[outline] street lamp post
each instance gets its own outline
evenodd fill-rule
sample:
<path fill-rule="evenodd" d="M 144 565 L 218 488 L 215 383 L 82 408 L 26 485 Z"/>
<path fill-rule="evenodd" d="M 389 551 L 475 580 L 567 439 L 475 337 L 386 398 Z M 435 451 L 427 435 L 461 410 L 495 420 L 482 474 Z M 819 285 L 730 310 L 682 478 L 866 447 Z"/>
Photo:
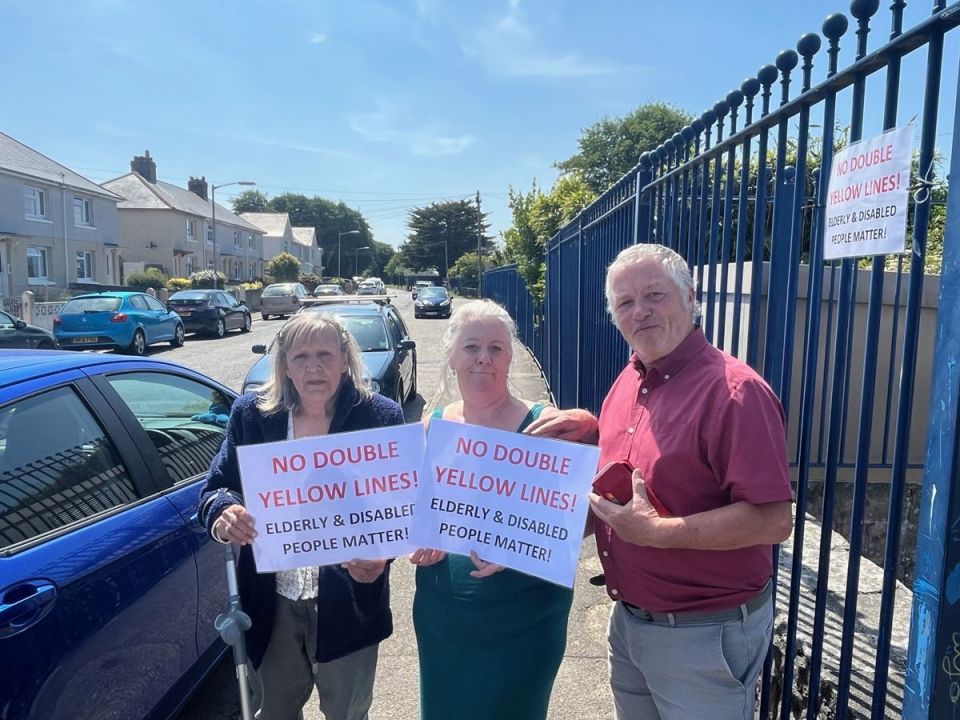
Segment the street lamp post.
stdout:
<path fill-rule="evenodd" d="M 211 221 L 213 240 L 213 288 L 216 289 L 218 284 L 217 271 L 217 252 L 216 229 L 216 210 L 215 193 L 216 189 L 232 185 L 253 186 L 257 183 L 247 180 L 237 181 L 219 184 L 211 184 L 211 208 L 212 214 Z"/>
<path fill-rule="evenodd" d="M 372 249 L 368 246 L 364 246 L 355 248 L 355 273 L 359 276 L 358 255 L 359 251 L 364 250 L 368 250 Z"/>
<path fill-rule="evenodd" d="M 350 235 L 359 235 L 360 231 L 357 229 L 346 231 L 338 231 L 338 246 L 337 250 L 338 258 L 338 276 L 342 281 L 341 264 L 341 240 L 343 236 Z"/>

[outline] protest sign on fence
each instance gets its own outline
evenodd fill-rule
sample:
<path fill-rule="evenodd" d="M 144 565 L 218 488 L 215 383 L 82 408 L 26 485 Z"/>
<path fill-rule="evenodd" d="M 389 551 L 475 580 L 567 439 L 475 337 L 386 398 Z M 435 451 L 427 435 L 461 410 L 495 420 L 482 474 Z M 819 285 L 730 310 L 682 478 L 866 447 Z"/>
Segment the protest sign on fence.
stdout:
<path fill-rule="evenodd" d="M 411 536 L 413 544 L 465 555 L 474 549 L 481 558 L 569 587 L 573 585 L 588 505 L 588 498 L 600 451 L 595 447 L 539 438 L 439 419 L 431 422 Z"/>
<path fill-rule="evenodd" d="M 355 559 L 384 559 L 412 551 L 408 539 L 424 450 L 424 433 L 420 423 L 272 443 L 237 447 L 246 509 L 256 518 L 257 539 L 252 546 L 257 569 L 262 572 L 335 564 Z"/>
<path fill-rule="evenodd" d="M 846 147 L 835 154 L 831 167 L 825 215 L 824 256 L 827 260 L 848 257 L 904 252 L 913 140 L 913 125 L 907 125 Z"/>

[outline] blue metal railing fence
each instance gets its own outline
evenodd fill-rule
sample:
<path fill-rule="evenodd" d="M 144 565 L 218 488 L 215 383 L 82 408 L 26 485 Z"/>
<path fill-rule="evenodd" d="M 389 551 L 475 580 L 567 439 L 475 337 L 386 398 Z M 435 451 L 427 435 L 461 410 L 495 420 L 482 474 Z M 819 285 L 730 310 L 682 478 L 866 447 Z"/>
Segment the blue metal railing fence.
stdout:
<path fill-rule="evenodd" d="M 951 492 L 960 466 L 957 368 L 960 350 L 956 297 L 960 279 L 960 189 L 949 187 L 941 279 L 924 276 L 931 211 L 945 36 L 960 24 L 960 3 L 933 2 L 932 13 L 904 32 L 905 1 L 893 0 L 888 11 L 889 34 L 870 51 L 879 23 L 879 0 L 853 0 L 849 19 L 840 13 L 826 18 L 820 35 L 809 34 L 669 140 L 641 156 L 638 165 L 546 243 L 546 294 L 542 309 L 535 304 L 512 266 L 484 274 L 484 295 L 502 302 L 519 322 L 522 338 L 539 360 L 558 406 L 599 410 L 605 394 L 627 359 L 629 349 L 605 314 L 604 270 L 621 249 L 638 242 L 664 243 L 686 258 L 698 283 L 702 327 L 712 343 L 750 362 L 778 393 L 787 413 L 796 487 L 796 526 L 782 585 L 788 585 L 784 647 L 777 681 L 771 683 L 773 652 L 765 667 L 760 706 L 761 718 L 819 717 L 825 704 L 836 704 L 836 717 L 941 718 L 960 714 L 960 659 L 959 611 L 960 593 L 960 493 Z M 908 270 L 901 257 L 892 272 L 885 256 L 824 262 L 824 208 L 837 127 L 846 127 L 850 143 L 863 138 L 868 116 L 883 116 L 879 132 L 920 118 L 918 163 L 910 209 Z M 860 618 L 860 565 L 869 497 L 886 504 L 882 594 L 877 619 L 873 668 L 855 658 Z M 891 654 L 898 580 L 911 575 L 914 557 L 918 567 L 908 662 Z M 908 55 L 925 60 L 920 107 L 901 107 L 905 95 L 900 66 Z M 815 555 L 817 575 L 812 587 L 803 583 L 806 513 L 815 512 L 823 531 Z M 917 546 L 901 547 L 907 494 L 921 488 L 924 514 Z M 828 588 L 833 551 L 830 529 L 841 530 L 851 545 L 843 590 Z M 960 102 L 952 126 L 954 178 L 960 175 Z M 840 69 L 841 42 L 853 25 L 855 61 Z M 814 85 L 815 59 L 823 43 L 827 52 L 824 80 Z M 838 637 L 827 642 L 829 612 L 842 615 Z M 797 666 L 799 624 L 805 623 L 803 678 Z M 937 341 L 933 362 L 918 363 L 918 346 L 931 347 Z M 890 680 L 894 661 L 906 685 Z M 930 299 L 939 282 L 940 308 Z"/>

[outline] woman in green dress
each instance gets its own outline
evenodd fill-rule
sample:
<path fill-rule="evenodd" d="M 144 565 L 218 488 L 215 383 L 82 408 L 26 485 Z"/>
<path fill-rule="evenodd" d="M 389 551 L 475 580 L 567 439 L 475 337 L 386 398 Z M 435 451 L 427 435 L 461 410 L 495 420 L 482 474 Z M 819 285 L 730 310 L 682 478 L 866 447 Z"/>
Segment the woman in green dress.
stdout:
<path fill-rule="evenodd" d="M 568 617 L 573 590 L 484 561 L 474 553 L 469 557 L 422 549 L 411 556 L 411 561 L 418 565 L 413 613 L 420 665 L 421 720 L 534 720 L 546 718 L 551 690 L 565 650 Z M 435 418 L 521 432 L 537 419 L 546 420 L 555 409 L 521 400 L 510 393 L 508 381 L 516 325 L 504 309 L 489 300 L 466 302 L 455 311 L 442 341 L 445 364 L 452 372 L 462 400 L 441 406 L 426 419 Z M 446 372 L 441 384 L 441 399 L 448 381 Z"/>

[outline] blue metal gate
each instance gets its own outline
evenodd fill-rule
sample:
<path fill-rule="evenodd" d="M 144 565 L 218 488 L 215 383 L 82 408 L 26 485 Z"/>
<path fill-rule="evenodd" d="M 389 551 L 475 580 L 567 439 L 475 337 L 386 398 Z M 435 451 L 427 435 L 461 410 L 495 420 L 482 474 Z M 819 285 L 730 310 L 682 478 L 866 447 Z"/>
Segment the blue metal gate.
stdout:
<path fill-rule="evenodd" d="M 533 348 L 559 406 L 596 410 L 627 359 L 628 348 L 605 314 L 604 269 L 622 248 L 637 242 L 665 243 L 686 258 L 697 280 L 704 332 L 712 343 L 752 364 L 778 393 L 787 413 L 796 492 L 796 525 L 792 544 L 784 548 L 779 597 L 786 615 L 785 645 L 767 658 L 760 707 L 761 718 L 820 717 L 825 705 L 836 705 L 838 717 L 960 718 L 960 496 L 952 482 L 960 472 L 960 183 L 948 187 L 941 277 L 924 276 L 936 176 L 936 145 L 941 96 L 955 88 L 941 88 L 945 37 L 960 24 L 960 3 L 933 2 L 933 12 L 910 30 L 902 30 L 906 2 L 894 0 L 884 22 L 877 0 L 853 0 L 850 19 L 840 13 L 826 18 L 821 35 L 807 34 L 708 111 L 661 146 L 642 155 L 637 166 L 548 242 L 546 296 L 542 316 L 520 287 L 510 297 L 498 290 L 516 270 L 502 269 L 485 274 L 485 292 L 544 331 Z M 907 255 L 830 262 L 823 259 L 824 216 L 829 170 L 841 127 L 849 143 L 908 122 L 915 116 L 919 151 L 913 181 Z M 876 654 L 867 667 L 856 646 L 863 638 L 860 576 L 869 501 L 880 505 L 886 528 L 877 562 L 884 568 L 880 606 L 869 641 Z M 899 574 L 912 577 L 916 565 L 909 648 L 906 661 L 891 654 Z M 834 554 L 831 529 L 840 529 L 850 544 L 841 597 L 827 585 Z M 908 58 L 922 65 L 922 102 L 901 108 L 903 61 Z M 952 178 L 960 177 L 960 98 L 951 125 L 941 136 L 952 137 Z M 812 557 L 803 557 L 808 512 L 814 512 L 823 531 Z M 840 45 L 852 28 L 853 63 L 839 68 Z M 825 77 L 814 85 L 814 57 L 826 45 Z M 918 538 L 901 549 L 906 504 L 912 511 L 907 524 Z M 879 23 L 888 23 L 890 33 L 870 50 Z M 800 667 L 798 626 L 809 629 Z M 806 562 L 820 568 L 813 581 L 803 579 Z M 836 643 L 832 643 L 828 617 L 837 612 Z M 891 682 L 892 669 L 905 674 L 905 683 Z"/>

